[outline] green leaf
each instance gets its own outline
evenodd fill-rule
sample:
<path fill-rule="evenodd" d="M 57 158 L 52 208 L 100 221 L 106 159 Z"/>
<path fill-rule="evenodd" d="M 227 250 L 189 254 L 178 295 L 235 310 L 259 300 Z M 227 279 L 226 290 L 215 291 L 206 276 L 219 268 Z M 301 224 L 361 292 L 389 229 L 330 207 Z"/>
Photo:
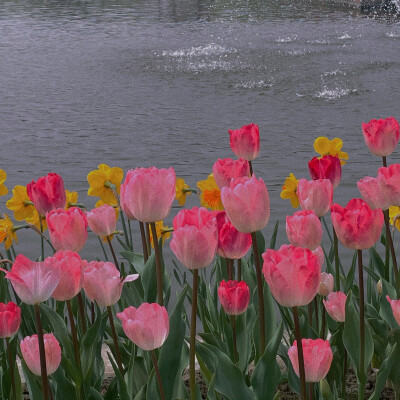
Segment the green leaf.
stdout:
<path fill-rule="evenodd" d="M 89 394 L 89 400 L 104 400 L 103 396 L 97 390 L 92 387 L 90 387 Z"/>
<path fill-rule="evenodd" d="M 351 267 L 347 276 L 345 284 L 344 293 L 348 293 L 352 287 L 354 282 L 354 277 L 356 268 L 357 254 L 356 252 L 355 252 L 353 257 Z"/>
<path fill-rule="evenodd" d="M 122 375 L 113 358 L 110 354 L 111 353 L 107 352 L 107 355 L 114 371 L 117 381 L 119 397 L 120 400 L 130 400 L 130 396 L 128 395 L 127 386 Z"/>
<path fill-rule="evenodd" d="M 26 383 L 31 399 L 38 400 L 43 400 L 42 390 L 38 387 L 35 375 L 30 371 L 25 362 L 22 358 L 21 360 L 21 364 Z"/>
<path fill-rule="evenodd" d="M 277 220 L 274 227 L 273 234 L 272 234 L 269 246 L 270 249 L 275 249 L 277 234 L 278 232 L 279 220 Z"/>
<path fill-rule="evenodd" d="M 149 257 L 144 267 L 143 271 L 141 275 L 141 279 L 144 290 L 144 301 L 151 303 L 156 301 L 157 297 L 157 286 L 156 271 L 155 252 L 153 251 Z"/>
<path fill-rule="evenodd" d="M 380 308 L 379 313 L 382 318 L 387 322 L 392 329 L 398 328 L 398 324 L 395 319 L 393 315 L 393 311 L 389 302 L 386 297 L 388 295 L 391 300 L 397 299 L 396 289 L 388 282 L 382 278 L 382 294 L 380 297 Z"/>

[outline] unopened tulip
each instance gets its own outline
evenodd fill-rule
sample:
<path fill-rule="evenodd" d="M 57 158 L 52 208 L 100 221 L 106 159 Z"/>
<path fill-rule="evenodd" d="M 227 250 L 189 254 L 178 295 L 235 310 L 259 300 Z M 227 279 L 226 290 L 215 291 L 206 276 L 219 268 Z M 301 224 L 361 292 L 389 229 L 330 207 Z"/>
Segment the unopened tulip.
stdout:
<path fill-rule="evenodd" d="M 346 247 L 355 250 L 369 249 L 379 240 L 381 233 L 384 221 L 383 213 L 381 209 L 372 210 L 364 200 L 360 199 L 351 199 L 344 208 L 338 204 L 334 204 L 331 209 L 331 217 L 334 228 L 341 243 Z"/>
<path fill-rule="evenodd" d="M 18 330 L 20 326 L 21 320 L 21 309 L 13 302 L 11 301 L 6 304 L 0 302 L 0 338 L 6 338 L 10 337 L 15 334 Z"/>
<path fill-rule="evenodd" d="M 161 347 L 167 338 L 169 331 L 169 318 L 166 308 L 156 303 L 143 303 L 137 308 L 131 306 L 123 310 L 123 312 L 117 313 L 117 317 L 121 320 L 124 332 L 130 340 L 143 350 L 149 351 Z"/>
<path fill-rule="evenodd" d="M 341 178 L 341 164 L 340 159 L 336 156 L 326 155 L 320 158 L 315 157 L 308 163 L 310 175 L 312 179 L 330 179 L 334 189 L 339 185 Z"/>
<path fill-rule="evenodd" d="M 384 191 L 379 184 L 378 178 L 369 177 L 367 176 L 357 182 L 357 186 L 360 192 L 362 197 L 368 204 L 372 209 L 381 208 L 379 209 L 385 210 L 389 209 L 391 204 L 387 202 L 386 196 Z"/>
<path fill-rule="evenodd" d="M 371 153 L 377 156 L 387 156 L 392 154 L 399 140 L 399 124 L 394 117 L 389 117 L 389 118 L 377 120 L 373 119 L 367 123 L 362 123 L 362 130 L 365 141 Z"/>
<path fill-rule="evenodd" d="M 393 312 L 393 315 L 397 323 L 400 325 L 400 300 L 391 300 L 389 296 L 386 296 L 386 297 L 390 304 Z"/>
<path fill-rule="evenodd" d="M 52 244 L 57 251 L 62 250 L 69 250 L 79 252 L 85 245 L 87 238 L 87 229 L 88 223 L 85 215 L 78 207 L 72 207 L 67 210 L 61 209 L 61 208 L 54 210 L 47 214 L 46 219 Z"/>
<path fill-rule="evenodd" d="M 321 270 L 319 257 L 306 248 L 296 247 L 292 245 L 282 245 L 279 250 L 268 249 L 262 256 L 264 261 L 263 268 L 264 276 L 276 301 L 284 307 L 291 307 L 307 305 L 311 302 L 317 293 L 320 281 Z"/>
<path fill-rule="evenodd" d="M 324 272 L 322 272 L 319 286 L 318 290 L 318 294 L 325 297 L 326 296 L 331 292 L 333 291 L 334 287 L 334 278 L 332 274 Z"/>
<path fill-rule="evenodd" d="M 111 235 L 115 232 L 117 220 L 116 217 L 116 210 L 111 206 L 106 204 L 92 210 L 86 213 L 88 224 L 93 233 L 102 238 L 107 237 Z"/>
<path fill-rule="evenodd" d="M 137 168 L 127 172 L 125 180 L 120 189 L 121 204 L 123 204 L 123 210 L 128 214 L 134 217 L 141 222 L 157 222 L 165 219 L 169 213 L 176 193 L 175 186 L 175 172 L 173 168 L 165 169 L 157 169 L 155 166 L 150 168 Z"/>
<path fill-rule="evenodd" d="M 331 317 L 333 319 L 338 322 L 345 322 L 345 308 L 347 297 L 345 293 L 339 291 L 337 292 L 332 292 L 328 294 L 327 299 L 323 299 L 323 303 L 327 312 Z"/>
<path fill-rule="evenodd" d="M 245 176 L 249 176 L 250 170 L 248 161 L 241 158 L 237 160 L 234 160 L 230 158 L 220 159 L 214 163 L 213 168 L 213 174 L 215 181 L 220 189 L 225 186 L 229 186 L 231 179 L 235 179 L 239 177 Z"/>
<path fill-rule="evenodd" d="M 27 193 L 29 198 L 33 203 L 40 215 L 46 215 L 47 212 L 57 208 L 64 208 L 66 201 L 66 195 L 63 181 L 60 175 L 54 173 L 50 173 L 43 177 L 39 178 L 36 182 L 32 180 L 32 182 L 27 185 Z"/>
<path fill-rule="evenodd" d="M 297 195 L 299 200 L 300 206 L 303 210 L 313 210 L 318 217 L 322 217 L 329 211 L 332 204 L 333 194 L 333 189 L 332 182 L 328 179 L 317 179 L 309 181 L 305 179 L 299 179 L 297 187 Z"/>
<path fill-rule="evenodd" d="M 318 339 L 315 340 L 311 339 L 302 339 L 302 344 L 304 360 L 305 378 L 305 382 L 318 382 L 326 376 L 329 371 L 333 358 L 333 354 L 328 340 Z M 299 376 L 299 365 L 297 347 L 297 342 L 296 339 L 288 351 L 288 355 L 291 361 L 295 373 Z"/>
<path fill-rule="evenodd" d="M 218 296 L 222 306 L 227 315 L 239 315 L 245 312 L 249 304 L 250 298 L 250 291 L 248 286 L 246 282 L 242 281 L 238 281 L 230 280 L 228 281 L 222 280 L 218 288 Z"/>
<path fill-rule="evenodd" d="M 323 250 L 321 246 L 318 246 L 316 249 L 312 250 L 312 253 L 318 257 L 321 268 L 324 264 L 325 260 L 325 255 Z"/>
<path fill-rule="evenodd" d="M 20 347 L 23 358 L 26 364 L 32 373 L 39 376 L 41 375 L 41 370 L 39 350 L 39 346 L 38 335 L 26 336 L 20 343 Z M 47 373 L 49 376 L 56 371 L 61 361 L 61 349 L 59 343 L 53 334 L 44 334 L 44 342 Z"/>
<path fill-rule="evenodd" d="M 323 232 L 321 223 L 317 215 L 312 210 L 302 210 L 297 212 L 290 216 L 286 216 L 286 232 L 290 243 L 298 247 L 303 247 L 312 250 L 316 249 L 321 243 Z"/>
<path fill-rule="evenodd" d="M 52 295 L 60 280 L 61 272 L 59 263 L 35 262 L 20 254 L 16 257 L 10 272 L 1 268 L 0 269 L 6 273 L 5 277 L 10 280 L 15 291 L 24 303 L 32 305 L 46 301 Z"/>
<path fill-rule="evenodd" d="M 392 206 L 400 206 L 400 164 L 392 164 L 388 167 L 382 167 L 378 169 L 378 179 L 380 190 L 383 193 L 380 195 L 385 196 L 386 203 Z"/>
<path fill-rule="evenodd" d="M 258 180 L 254 174 L 251 178 L 247 177 L 239 178 L 232 180 L 229 187 L 223 187 L 221 191 L 221 199 L 226 212 L 230 220 L 237 230 L 244 233 L 250 233 L 258 231 L 264 228 L 268 223 L 270 215 L 270 203 L 268 191 L 264 182 L 260 177 Z"/>
<path fill-rule="evenodd" d="M 229 130 L 230 140 L 230 145 L 232 150 L 237 156 L 249 161 L 251 161 L 258 157 L 260 150 L 260 141 L 259 130 L 258 125 L 253 123 L 248 125 L 243 126 L 239 129 L 235 130 Z"/>

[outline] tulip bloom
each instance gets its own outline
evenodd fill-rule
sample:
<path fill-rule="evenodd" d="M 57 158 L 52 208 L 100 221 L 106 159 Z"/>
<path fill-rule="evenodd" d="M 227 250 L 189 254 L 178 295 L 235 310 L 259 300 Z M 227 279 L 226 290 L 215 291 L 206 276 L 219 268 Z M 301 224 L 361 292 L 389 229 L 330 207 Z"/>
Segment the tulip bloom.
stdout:
<path fill-rule="evenodd" d="M 397 323 L 400 325 L 400 300 L 391 300 L 389 296 L 386 296 L 386 298 L 389 302 L 391 306 L 393 313 L 393 315 Z"/>
<path fill-rule="evenodd" d="M 390 155 L 394 150 L 399 140 L 399 124 L 394 117 L 389 117 L 389 118 L 377 120 L 373 119 L 367 123 L 362 123 L 362 130 L 365 141 L 371 153 L 375 155 L 384 157 Z"/>
<path fill-rule="evenodd" d="M 328 179 L 317 179 L 308 181 L 305 179 L 299 179 L 297 187 L 297 195 L 299 200 L 300 206 L 303 210 L 313 210 L 318 217 L 322 217 L 329 211 L 332 204 L 333 196 L 333 189 L 332 182 Z"/>
<path fill-rule="evenodd" d="M 312 210 L 303 210 L 295 213 L 291 216 L 286 216 L 286 232 L 290 243 L 295 246 L 307 248 L 314 251 L 321 243 L 323 232 L 321 223 L 317 215 Z"/>
<path fill-rule="evenodd" d="M 351 199 L 344 208 L 338 204 L 334 204 L 331 209 L 331 216 L 333 225 L 339 239 L 345 247 L 355 250 L 369 249 L 379 240 L 384 222 L 384 217 L 381 209 L 371 210 L 367 203 L 361 199 Z"/>
<path fill-rule="evenodd" d="M 169 331 L 169 318 L 166 308 L 156 303 L 143 303 L 137 308 L 131 306 L 123 310 L 123 312 L 117 313 L 117 317 L 121 320 L 124 332 L 130 340 L 143 350 L 149 351 L 161 347 L 167 338 Z"/>
<path fill-rule="evenodd" d="M 48 227 L 51 241 L 54 247 L 57 251 L 62 250 L 69 250 L 79 252 L 85 245 L 87 238 L 87 229 L 88 223 L 85 215 L 78 207 L 72 207 L 67 210 L 61 209 L 60 208 L 52 211 L 46 215 L 46 220 Z"/>
<path fill-rule="evenodd" d="M 370 209 L 375 209 L 379 208 L 383 210 L 387 210 L 392 205 L 387 202 L 384 190 L 380 187 L 378 178 L 369 177 L 365 177 L 357 182 L 357 186 L 363 198 L 368 204 L 372 208 Z"/>
<path fill-rule="evenodd" d="M 310 175 L 312 179 L 327 179 L 331 180 L 334 189 L 339 185 L 341 178 L 341 164 L 340 159 L 336 156 L 327 155 L 320 158 L 315 157 L 311 160 L 308 163 Z"/>
<path fill-rule="evenodd" d="M 260 141 L 259 130 L 258 125 L 253 123 L 248 125 L 243 126 L 239 129 L 235 130 L 229 130 L 230 140 L 230 145 L 232 150 L 237 156 L 249 161 L 251 161 L 258 157 L 260 150 Z"/>
<path fill-rule="evenodd" d="M 20 347 L 23 358 L 28 367 L 33 374 L 40 376 L 41 372 L 39 349 L 38 335 L 26 336 L 20 343 Z M 47 374 L 50 375 L 56 371 L 61 361 L 61 349 L 59 343 L 53 334 L 44 334 L 44 342 Z"/>
<path fill-rule="evenodd" d="M 170 245 L 171 249 L 175 255 L 184 266 L 190 269 L 198 269 L 208 266 L 212 261 L 216 253 L 218 244 L 218 232 L 217 223 L 214 213 L 209 211 L 202 207 L 201 208 L 193 207 L 195 208 L 182 210 L 174 217 L 173 224 L 174 229 L 172 239 Z"/>
<path fill-rule="evenodd" d="M 34 204 L 37 210 L 40 215 L 46 215 L 47 212 L 57 208 L 64 208 L 66 201 L 66 195 L 63 181 L 60 175 L 53 173 L 49 173 L 49 174 L 38 179 L 37 182 L 33 181 L 27 185 L 27 193 L 30 199 Z"/>
<path fill-rule="evenodd" d="M 305 376 L 305 382 L 318 382 L 324 378 L 329 371 L 333 358 L 333 354 L 328 340 L 318 339 L 315 340 L 311 339 L 302 339 L 302 345 L 304 358 Z M 297 342 L 296 339 L 288 351 L 288 355 L 291 361 L 295 373 L 299 376 L 299 365 L 297 347 Z"/>
<path fill-rule="evenodd" d="M 113 263 L 109 262 L 101 262 L 93 261 L 84 266 L 84 279 L 83 286 L 86 294 L 90 301 L 95 302 L 101 307 L 106 307 L 114 305 L 120 298 L 122 291 L 123 284 L 126 282 L 130 282 L 135 280 L 140 276 L 137 274 L 128 275 L 125 279 L 121 280 L 120 273 Z"/>
<path fill-rule="evenodd" d="M 318 257 L 320 263 L 321 269 L 325 261 L 325 255 L 323 250 L 321 246 L 318 246 L 316 249 L 312 250 L 312 253 Z"/>
<path fill-rule="evenodd" d="M 346 294 L 342 292 L 338 291 L 339 292 L 332 292 L 328 294 L 327 299 L 323 299 L 323 303 L 327 312 L 331 317 L 333 319 L 338 322 L 345 322 L 345 306 L 347 298 Z"/>
<path fill-rule="evenodd" d="M 175 186 L 175 172 L 173 168 L 165 169 L 157 169 L 155 166 L 150 168 L 137 168 L 134 170 L 129 170 L 127 174 L 124 182 L 121 186 L 120 192 L 124 211 L 135 217 L 138 220 L 142 222 L 157 222 L 165 219 L 169 213 L 176 193 Z"/>
<path fill-rule="evenodd" d="M 312 253 L 309 249 L 297 247 L 290 245 L 282 245 L 279 250 L 268 249 L 262 256 L 264 261 L 263 268 L 264 276 L 276 301 L 284 307 L 291 307 L 307 305 L 312 301 L 316 294 L 319 286 L 321 273 L 320 261 L 318 256 Z"/>
<path fill-rule="evenodd" d="M 21 320 L 21 309 L 14 303 L 11 301 L 6 304 L 0 302 L 0 338 L 6 338 L 10 337 L 15 334 L 18 330 L 20 326 Z"/>
<path fill-rule="evenodd" d="M 231 179 L 235 179 L 239 177 L 245 176 L 249 176 L 250 172 L 250 169 L 248 161 L 241 158 L 237 160 L 234 160 L 230 158 L 220 159 L 214 163 L 213 168 L 213 174 L 215 181 L 220 189 L 225 186 L 229 186 Z"/>
<path fill-rule="evenodd" d="M 254 174 L 251 178 L 247 177 L 239 178 L 232 180 L 229 187 L 223 187 L 221 191 L 221 199 L 226 212 L 232 223 L 238 231 L 245 233 L 251 233 L 263 229 L 268 223 L 270 215 L 270 203 L 268 191 L 264 182 L 261 178 L 258 180 Z"/>
<path fill-rule="evenodd" d="M 392 164 L 388 167 L 382 167 L 378 169 L 378 177 L 377 177 L 381 194 L 385 199 L 387 204 L 394 206 L 400 206 L 400 164 Z"/>
<path fill-rule="evenodd" d="M 20 254 L 16 257 L 10 272 L 1 268 L 0 269 L 6 273 L 5 277 L 10 280 L 15 291 L 24 303 L 32 305 L 40 303 L 47 300 L 52 295 L 60 280 L 61 272 L 59 263 L 49 263 L 45 261 L 41 262 L 35 262 Z"/>
<path fill-rule="evenodd" d="M 93 233 L 102 238 L 108 237 L 114 233 L 116 229 L 116 222 L 117 224 L 116 213 L 115 208 L 106 204 L 100 207 L 92 209 L 91 211 L 86 213 L 88 224 Z"/>
<path fill-rule="evenodd" d="M 334 287 L 334 278 L 332 274 L 324 272 L 322 272 L 319 286 L 318 291 L 317 293 L 322 296 L 326 296 L 333 291 Z"/>
<path fill-rule="evenodd" d="M 227 315 L 239 315 L 245 312 L 249 304 L 250 298 L 250 291 L 248 286 L 245 281 L 240 281 L 230 280 L 228 281 L 222 280 L 218 288 L 218 296 L 222 306 Z"/>

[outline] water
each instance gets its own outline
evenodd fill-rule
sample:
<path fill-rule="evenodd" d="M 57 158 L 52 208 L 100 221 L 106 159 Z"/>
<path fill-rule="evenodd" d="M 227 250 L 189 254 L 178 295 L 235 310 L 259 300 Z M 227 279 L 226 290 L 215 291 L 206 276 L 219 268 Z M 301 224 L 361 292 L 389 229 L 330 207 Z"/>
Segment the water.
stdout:
<path fill-rule="evenodd" d="M 281 186 L 289 173 L 308 178 L 307 161 L 314 156 L 313 143 L 316 136 L 341 137 L 350 158 L 343 170 L 342 182 L 335 194 L 335 200 L 343 204 L 359 194 L 355 182 L 366 175 L 375 175 L 381 161 L 368 152 L 361 133 L 361 122 L 393 115 L 400 119 L 400 87 L 398 83 L 400 68 L 400 23 L 394 16 L 369 14 L 322 0 L 228 0 L 198 1 L 192 0 L 112 1 L 0 1 L 0 129 L 2 140 L 1 168 L 8 172 L 7 187 L 28 182 L 52 171 L 62 174 L 67 189 L 79 191 L 79 200 L 92 207 L 97 199 L 87 197 L 87 174 L 101 163 L 128 169 L 140 166 L 174 167 L 178 176 L 184 177 L 191 186 L 208 175 L 215 159 L 233 156 L 229 147 L 228 130 L 253 122 L 258 123 L 262 140 L 260 157 L 254 162 L 255 172 L 265 180 L 271 196 L 271 222 L 264 232 L 270 236 L 276 218 L 283 224 L 285 215 L 293 212 L 289 202 L 280 199 Z M 102 254 L 87 245 L 86 253 L 90 258 Z M 35 244 L 27 252 L 38 255 L 39 246 Z M 20 235 L 22 243 L 33 236 L 25 232 Z M 388 162 L 400 162 L 399 151 Z M 192 196 L 188 206 L 199 204 Z M 279 244 L 286 240 L 282 229 Z"/>

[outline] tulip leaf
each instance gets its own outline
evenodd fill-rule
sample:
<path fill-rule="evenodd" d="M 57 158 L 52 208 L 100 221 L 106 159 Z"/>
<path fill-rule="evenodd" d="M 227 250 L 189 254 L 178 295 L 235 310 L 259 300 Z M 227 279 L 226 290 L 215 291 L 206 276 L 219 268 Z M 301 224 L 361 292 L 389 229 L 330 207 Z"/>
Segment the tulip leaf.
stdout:
<path fill-rule="evenodd" d="M 155 252 L 153 251 L 149 257 L 144 267 L 143 271 L 141 275 L 141 279 L 144 290 L 144 301 L 151 303 L 156 301 L 157 297 L 157 286 L 156 271 Z"/>
<path fill-rule="evenodd" d="M 23 359 L 21 359 L 21 364 L 27 387 L 31 398 L 35 400 L 43 400 L 42 390 L 38 387 L 36 378 L 33 374 L 29 369 Z"/>
<path fill-rule="evenodd" d="M 60 367 L 52 374 L 52 378 L 56 383 L 56 394 L 55 398 L 59 399 L 60 398 L 66 398 L 70 399 L 79 398 L 76 391 L 79 389 L 69 381 L 65 375 L 64 370 Z"/>
<path fill-rule="evenodd" d="M 353 285 L 356 267 L 357 253 L 355 252 L 353 257 L 351 266 L 349 272 L 348 272 L 345 284 L 344 293 L 348 293 L 351 289 Z"/>
<path fill-rule="evenodd" d="M 380 308 L 379 313 L 383 320 L 387 322 L 392 329 L 398 328 L 398 324 L 395 319 L 393 315 L 393 311 L 391 305 L 386 297 L 388 295 L 392 301 L 393 300 L 397 299 L 396 289 L 388 282 L 382 278 L 382 294 L 380 297 Z"/>
<path fill-rule="evenodd" d="M 92 387 L 91 387 L 89 391 L 89 400 L 104 400 L 104 398 L 97 390 Z"/>
<path fill-rule="evenodd" d="M 274 228 L 270 241 L 269 248 L 271 249 L 275 249 L 276 243 L 277 234 L 278 232 L 279 220 L 277 220 L 275 224 Z"/>
<path fill-rule="evenodd" d="M 113 358 L 110 354 L 111 353 L 107 352 L 107 355 L 110 362 L 114 371 L 115 375 L 117 379 L 118 390 L 119 398 L 121 400 L 131 400 L 129 394 L 128 396 L 127 386 L 125 381 L 122 375 Z"/>

